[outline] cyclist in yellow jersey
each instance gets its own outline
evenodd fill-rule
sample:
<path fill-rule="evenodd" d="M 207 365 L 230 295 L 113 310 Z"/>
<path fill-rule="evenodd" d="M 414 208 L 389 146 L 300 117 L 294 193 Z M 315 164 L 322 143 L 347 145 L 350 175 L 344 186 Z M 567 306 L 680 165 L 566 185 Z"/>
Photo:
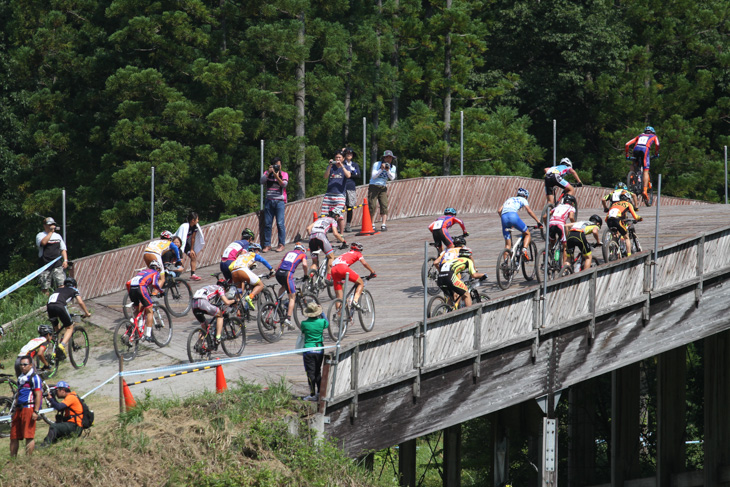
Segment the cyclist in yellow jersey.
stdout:
<path fill-rule="evenodd" d="M 615 185 L 615 190 L 607 194 L 601 199 L 601 203 L 603 207 L 604 212 L 608 212 L 609 209 L 612 204 L 621 200 L 621 196 L 628 196 L 631 200 L 635 208 L 638 203 L 636 195 L 628 190 L 626 183 L 620 182 Z"/>
<path fill-rule="evenodd" d="M 441 265 L 451 260 L 455 259 L 459 257 L 459 252 L 462 248 L 466 246 L 466 241 L 464 235 L 460 235 L 453 238 L 454 247 L 445 250 L 435 259 L 433 266 L 440 270 Z"/>
<path fill-rule="evenodd" d="M 566 245 L 566 254 L 572 259 L 575 248 L 578 248 L 583 257 L 583 269 L 589 269 L 592 262 L 592 249 L 587 240 L 587 235 L 593 235 L 597 244 L 600 245 L 599 231 L 602 225 L 602 221 L 600 216 L 593 214 L 588 221 L 582 221 L 574 223 L 570 230 Z"/>
<path fill-rule="evenodd" d="M 230 264 L 229 268 L 231 272 L 233 284 L 240 290 L 242 289 L 242 283 L 247 282 L 253 286 L 252 291 L 244 298 L 252 311 L 256 309 L 253 300 L 264 288 L 264 284 L 259 278 L 251 269 L 254 262 L 261 262 L 270 270 L 269 277 L 273 276 L 275 271 L 271 265 L 262 257 L 257 253 L 261 251 L 261 246 L 256 243 L 250 243 L 248 251 L 243 252 Z"/>
<path fill-rule="evenodd" d="M 170 232 L 166 230 L 162 232 L 161 231 L 160 240 L 155 240 L 150 242 L 144 251 L 143 258 L 146 265 L 149 269 L 152 262 L 157 262 L 159 266 L 159 269 L 164 269 L 162 255 L 169 250 L 173 251 L 178 261 L 181 261 L 180 250 L 178 246 L 172 241 L 174 235 Z M 159 287 L 163 288 L 165 280 L 165 273 L 160 271 L 159 278 Z"/>
<path fill-rule="evenodd" d="M 637 221 L 641 221 L 644 219 L 636 213 L 634 208 L 627 196 L 622 195 L 621 200 L 615 203 L 610 208 L 606 220 L 608 227 L 617 231 L 620 235 L 626 246 L 627 256 L 631 256 L 632 252 L 631 245 L 631 240 L 628 235 L 628 231 L 624 222 L 628 213 Z"/>
<path fill-rule="evenodd" d="M 477 278 L 481 280 L 486 279 L 486 275 L 477 271 L 472 260 L 472 251 L 467 247 L 462 247 L 459 252 L 459 257 L 444 263 L 440 268 L 437 283 L 446 296 L 452 296 L 453 301 L 456 302 L 462 297 L 466 306 L 472 306 L 472 301 L 467 286 L 461 279 L 461 273 L 467 271 L 472 278 Z"/>

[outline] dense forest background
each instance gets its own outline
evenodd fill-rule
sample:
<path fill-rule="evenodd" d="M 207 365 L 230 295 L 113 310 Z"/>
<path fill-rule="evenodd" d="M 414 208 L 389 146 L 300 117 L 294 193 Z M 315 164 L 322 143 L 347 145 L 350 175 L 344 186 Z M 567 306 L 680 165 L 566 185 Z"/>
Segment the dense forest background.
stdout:
<path fill-rule="evenodd" d="M 149 237 L 150 167 L 156 167 L 155 227 L 175 229 L 189 209 L 196 209 L 204 223 L 258 209 L 260 140 L 266 140 L 266 161 L 279 154 L 291 179 L 291 199 L 323 193 L 325 162 L 336 148 L 351 144 L 362 162 L 362 118 L 367 117 L 369 162 L 390 148 L 398 155 L 399 178 L 459 172 L 459 111 L 465 111 L 465 173 L 540 176 L 543 166 L 552 162 L 552 119 L 558 120 L 558 157 L 570 157 L 586 183 L 610 185 L 626 176 L 623 144 L 649 124 L 655 126 L 663 150 L 651 171 L 663 174 L 663 191 L 672 195 L 717 201 L 724 197 L 723 146 L 727 145 L 730 108 L 730 3 L 725 0 L 539 0 L 175 0 L 0 0 L 0 210 L 6 230 L 0 249 L 3 282 L 36 266 L 34 240 L 44 215 L 60 219 L 62 188 L 67 192 L 69 247 L 72 258 L 144 240 Z"/>

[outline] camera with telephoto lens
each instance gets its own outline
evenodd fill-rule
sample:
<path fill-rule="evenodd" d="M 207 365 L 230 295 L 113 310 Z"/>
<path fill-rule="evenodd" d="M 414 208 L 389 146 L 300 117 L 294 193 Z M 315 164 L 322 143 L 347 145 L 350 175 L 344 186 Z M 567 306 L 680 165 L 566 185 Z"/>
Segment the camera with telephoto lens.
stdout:
<path fill-rule="evenodd" d="M 391 166 L 389 163 L 383 163 L 382 168 L 386 170 L 389 170 Z"/>
<path fill-rule="evenodd" d="M 278 173 L 280 170 L 281 166 L 278 164 L 274 165 L 273 166 L 274 171 Z"/>

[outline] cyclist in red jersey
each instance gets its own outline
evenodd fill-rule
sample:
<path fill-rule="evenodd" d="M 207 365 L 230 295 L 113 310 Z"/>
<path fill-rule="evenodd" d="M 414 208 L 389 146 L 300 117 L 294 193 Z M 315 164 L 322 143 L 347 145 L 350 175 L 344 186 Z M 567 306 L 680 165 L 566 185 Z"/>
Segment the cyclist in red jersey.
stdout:
<path fill-rule="evenodd" d="M 448 229 L 455 224 L 461 226 L 463 235 L 468 237 L 463 220 L 456 218 L 457 210 L 450 207 L 444 210 L 444 216 L 440 217 L 429 225 L 429 229 L 432 233 L 433 239 L 437 247 L 440 254 L 445 248 L 450 249 L 454 247 L 454 240 L 450 235 Z"/>
<path fill-rule="evenodd" d="M 150 292 L 150 289 L 156 289 L 161 297 L 164 294 L 159 282 L 160 270 L 160 266 L 156 261 L 152 261 L 149 268 L 140 270 L 135 277 L 126 282 L 129 297 L 134 306 L 134 317 L 138 314 L 140 309 L 144 309 L 146 323 L 151 324 L 153 321 L 153 304 Z"/>
<path fill-rule="evenodd" d="M 343 282 L 347 273 L 349 273 L 349 281 L 355 283 L 357 287 L 355 292 L 353 305 L 359 309 L 359 300 L 364 288 L 364 281 L 355 271 L 351 269 L 351 265 L 359 261 L 370 273 L 371 278 L 377 277 L 371 266 L 367 263 L 362 254 L 363 246 L 361 243 L 355 242 L 350 245 L 350 250 L 336 258 L 332 265 L 332 273 L 333 285 L 337 298 L 343 298 Z"/>
<path fill-rule="evenodd" d="M 647 189 L 649 182 L 649 175 L 651 155 L 651 147 L 654 146 L 655 157 L 659 157 L 659 148 L 660 144 L 658 139 L 652 126 L 647 126 L 643 133 L 633 138 L 625 144 L 625 153 L 627 160 L 629 157 L 629 150 L 633 144 L 633 155 L 636 159 L 637 164 L 641 163 L 643 170 L 643 196 L 648 199 Z"/>

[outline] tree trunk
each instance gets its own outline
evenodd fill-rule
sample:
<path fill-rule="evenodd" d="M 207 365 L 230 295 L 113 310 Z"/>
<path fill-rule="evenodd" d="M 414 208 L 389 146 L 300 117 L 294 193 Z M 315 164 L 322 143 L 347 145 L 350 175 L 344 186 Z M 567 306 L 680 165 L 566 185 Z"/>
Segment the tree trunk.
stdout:
<path fill-rule="evenodd" d="M 295 75 L 297 83 L 297 88 L 295 98 L 296 113 L 295 130 L 298 146 L 296 160 L 296 173 L 297 187 L 296 198 L 300 200 L 305 198 L 306 189 L 305 164 L 306 160 L 305 151 L 306 147 L 305 138 L 305 96 L 306 92 L 305 85 L 305 59 L 301 59 L 296 67 Z M 299 15 L 300 25 L 298 36 L 298 44 L 303 47 L 305 43 L 305 16 L 303 12 Z"/>
<path fill-rule="evenodd" d="M 395 128 L 398 123 L 399 101 L 398 76 L 399 78 L 399 44 L 398 31 L 394 29 L 394 39 L 393 50 L 391 54 L 391 63 L 394 68 L 395 77 L 393 81 L 393 93 L 391 103 L 390 122 L 391 128 Z M 399 0 L 395 0 L 395 12 L 394 17 L 396 20 L 398 16 Z M 394 21 L 394 25 L 398 24 Z"/>
<path fill-rule="evenodd" d="M 446 33 L 445 46 L 445 50 L 444 81 L 445 85 L 444 108 L 444 131 L 443 138 L 446 144 L 443 161 L 443 175 L 450 175 L 451 163 L 449 151 L 450 151 L 451 106 L 451 38 L 450 31 Z M 452 0 L 446 0 L 446 10 L 450 9 L 452 4 Z"/>

